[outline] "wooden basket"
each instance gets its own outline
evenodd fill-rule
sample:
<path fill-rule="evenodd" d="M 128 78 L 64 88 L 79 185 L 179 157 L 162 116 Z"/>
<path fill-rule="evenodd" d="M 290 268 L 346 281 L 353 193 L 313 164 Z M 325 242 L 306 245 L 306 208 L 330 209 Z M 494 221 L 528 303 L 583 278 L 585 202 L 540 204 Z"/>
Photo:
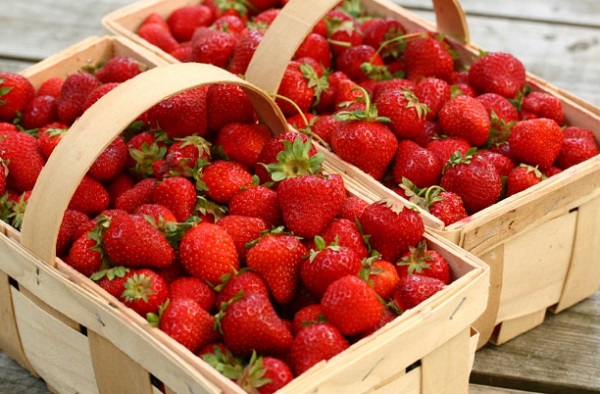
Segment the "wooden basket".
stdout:
<path fill-rule="evenodd" d="M 223 70 L 207 65 L 189 63 L 169 65 L 149 70 L 122 84 L 104 96 L 78 119 L 58 146 L 42 171 L 30 198 L 21 233 L 4 224 L 0 238 L 0 309 L 13 319 L 1 320 L 0 345 L 11 357 L 46 380 L 53 389 L 61 392 L 146 393 L 159 392 L 152 382 L 162 381 L 168 393 L 244 393 L 240 388 L 158 329 L 149 326 L 145 320 L 86 278 L 55 257 L 55 244 L 62 217 L 74 191 L 93 161 L 112 140 L 144 111 L 161 100 L 186 89 L 212 83 L 235 83 L 244 90 L 252 102 L 260 120 L 278 134 L 288 129 L 282 114 L 265 92 Z M 354 392 L 466 393 L 478 335 L 469 327 L 485 308 L 488 292 L 489 268 L 479 260 L 435 234 L 427 233 L 426 239 L 430 247 L 440 252 L 451 263 L 453 282 L 436 295 L 369 337 L 357 343 L 327 362 L 320 363 L 284 388 L 281 393 L 318 392 Z"/>
<path fill-rule="evenodd" d="M 588 297 L 600 287 L 600 265 L 589 264 L 600 251 L 600 158 L 595 157 L 556 176 L 453 225 L 445 227 L 441 221 L 428 213 L 422 212 L 427 225 L 439 234 L 478 256 L 491 266 L 491 290 L 488 307 L 474 327 L 480 332 L 480 346 L 489 341 L 500 344 L 542 323 L 547 309 L 557 313 Z M 246 79 L 270 93 L 276 93 L 285 68 L 298 47 L 317 22 L 339 2 L 332 0 L 298 0 L 289 2 L 267 30 L 248 68 Z M 447 34 L 462 63 L 470 64 L 479 53 L 479 48 L 471 44 L 465 15 L 457 0 L 433 0 L 437 27 L 387 0 L 363 0 L 363 4 L 370 12 L 399 19 L 409 31 L 419 29 L 436 30 Z M 135 35 L 136 28 L 148 14 L 154 11 L 166 16 L 185 2 L 179 1 L 152 0 L 142 1 L 109 14 L 103 20 L 104 26 L 110 31 L 124 36 L 155 50 L 169 61 L 178 61 Z M 567 123 L 592 129 L 600 142 L 600 109 L 528 72 L 528 84 L 532 89 L 550 93 L 562 99 Z M 329 163 L 338 163 L 337 170 L 351 173 L 358 187 L 367 187 L 375 200 L 384 197 L 401 198 L 356 168 L 340 162 L 335 155 L 328 155 Z"/>

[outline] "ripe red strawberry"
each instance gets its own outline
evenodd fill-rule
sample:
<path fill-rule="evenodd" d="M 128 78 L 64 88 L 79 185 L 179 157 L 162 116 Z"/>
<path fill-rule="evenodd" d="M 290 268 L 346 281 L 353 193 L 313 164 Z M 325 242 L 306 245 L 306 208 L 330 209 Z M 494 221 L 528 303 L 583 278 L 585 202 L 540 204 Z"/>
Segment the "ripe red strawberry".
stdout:
<path fill-rule="evenodd" d="M 222 149 L 222 152 L 231 160 L 243 165 L 247 169 L 251 170 L 255 168 L 261 151 L 272 136 L 270 129 L 266 126 L 262 124 L 229 123 L 220 129 L 215 142 L 215 146 Z"/>
<path fill-rule="evenodd" d="M 272 8 L 280 8 L 281 6 L 281 0 L 249 0 L 250 5 L 255 9 L 259 11 L 263 11 Z"/>
<path fill-rule="evenodd" d="M 450 266 L 444 257 L 438 252 L 428 248 L 425 241 L 421 241 L 416 247 L 410 247 L 408 252 L 404 253 L 401 258 L 396 264 L 396 269 L 399 276 L 402 277 L 409 275 L 421 275 L 435 278 L 440 280 L 445 284 L 449 284 L 451 280 Z"/>
<path fill-rule="evenodd" d="M 582 162 L 596 155 L 600 154 L 600 150 L 597 142 L 593 139 L 583 137 L 585 138 L 565 138 L 561 147 L 561 149 L 555 163 L 560 169 L 565 169 Z"/>
<path fill-rule="evenodd" d="M 114 179 L 124 171 L 128 155 L 128 149 L 124 140 L 119 136 L 117 136 L 92 164 L 88 172 L 89 176 L 100 182 L 108 182 Z"/>
<path fill-rule="evenodd" d="M 512 129 L 509 139 L 510 149 L 515 158 L 524 163 L 545 168 L 551 165 L 559 155 L 563 140 L 563 134 L 559 125 L 553 120 L 541 118 L 541 119 L 524 120 L 517 123 Z"/>
<path fill-rule="evenodd" d="M 131 274 L 132 271 L 128 268 L 117 266 L 104 270 L 98 271 L 91 276 L 91 279 L 95 281 L 98 286 L 102 288 L 115 298 L 119 299 L 119 298 L 125 289 L 124 285 L 126 281 Z"/>
<path fill-rule="evenodd" d="M 326 244 L 323 238 L 315 237 L 316 248 L 310 251 L 310 257 L 303 261 L 300 268 L 300 276 L 303 284 L 311 293 L 319 299 L 323 296 L 329 285 L 341 277 L 348 275 L 352 275 L 357 276 L 362 267 L 361 259 L 353 250 L 347 247 L 337 245 L 336 243 L 330 244 Z"/>
<path fill-rule="evenodd" d="M 246 28 L 243 32 L 236 44 L 229 67 L 229 71 L 238 75 L 242 75 L 246 73 L 250 61 L 262 39 L 263 33 L 258 30 L 250 28 Z"/>
<path fill-rule="evenodd" d="M 213 328 L 215 322 L 215 318 L 205 310 L 201 308 L 199 304 L 192 300 L 183 298 L 170 300 L 160 316 L 160 321 L 159 326 L 161 330 L 194 353 L 204 346 L 219 339 L 219 335 Z"/>
<path fill-rule="evenodd" d="M 448 137 L 450 138 L 439 139 L 435 139 L 430 142 L 426 145 L 426 148 L 438 156 L 443 163 L 447 164 L 453 154 L 458 150 L 463 156 L 472 146 L 466 139 L 458 137 Z"/>
<path fill-rule="evenodd" d="M 491 129 L 490 118 L 484 106 L 476 99 L 465 95 L 455 97 L 449 101 L 443 106 L 438 115 L 440 126 L 446 135 L 465 138 L 473 146 L 480 146 L 486 143 L 490 134 Z"/>
<path fill-rule="evenodd" d="M 475 61 L 471 66 L 469 70 L 469 82 L 471 86 L 480 93 L 495 93 L 508 98 L 515 98 L 525 85 L 526 77 L 525 67 L 517 58 L 510 54 L 502 52 L 492 52 L 486 54 Z"/>
<path fill-rule="evenodd" d="M 270 296 L 268 287 L 262 278 L 256 273 L 250 270 L 243 269 L 234 274 L 226 276 L 225 281 L 215 287 L 218 291 L 216 303 L 218 307 L 224 302 L 229 301 L 241 291 L 245 294 L 256 292 L 268 298 Z"/>
<path fill-rule="evenodd" d="M 205 282 L 197 278 L 184 276 L 176 279 L 168 284 L 168 295 L 171 300 L 179 298 L 188 298 L 195 301 L 205 310 L 209 312 L 212 310 L 216 302 L 216 292 L 208 286 Z"/>
<path fill-rule="evenodd" d="M 462 199 L 458 194 L 444 190 L 440 188 L 435 193 L 431 193 L 427 205 L 429 212 L 442 221 L 447 226 L 467 217 L 468 215 L 465 209 Z"/>
<path fill-rule="evenodd" d="M 147 178 L 136 183 L 131 189 L 122 192 L 120 196 L 116 198 L 114 205 L 115 208 L 131 213 L 140 206 L 146 204 L 153 203 L 153 194 L 157 184 L 156 178 Z"/>
<path fill-rule="evenodd" d="M 540 182 L 546 178 L 537 168 L 523 164 L 512 169 L 508 175 L 506 181 L 506 189 L 505 196 L 508 197 L 526 189 Z"/>
<path fill-rule="evenodd" d="M 296 60 L 307 57 L 313 59 L 324 68 L 329 69 L 332 65 L 332 56 L 329 43 L 325 37 L 319 34 L 313 32 L 308 34 L 308 35 L 295 52 L 293 59 Z"/>
<path fill-rule="evenodd" d="M 235 372 L 225 374 L 234 380 L 245 392 L 263 394 L 269 394 L 274 393 L 286 385 L 293 380 L 294 376 L 291 369 L 286 362 L 278 358 L 268 356 L 258 357 L 254 351 L 249 362 L 243 369 L 239 367 L 239 374 Z M 233 369 L 230 365 L 228 369 Z"/>
<path fill-rule="evenodd" d="M 376 49 L 368 45 L 355 45 L 348 48 L 336 58 L 336 70 L 343 72 L 351 79 L 357 83 L 370 79 L 379 80 L 384 79 L 388 79 L 389 73 L 380 55 L 378 54 Z"/>
<path fill-rule="evenodd" d="M 389 89 L 403 91 L 407 89 L 414 92 L 416 89 L 416 83 L 407 79 L 399 78 L 393 78 L 393 79 L 378 81 L 377 85 L 374 87 L 372 95 L 374 101 L 385 91 Z"/>
<path fill-rule="evenodd" d="M 101 83 L 105 84 L 110 83 L 119 83 L 130 79 L 145 71 L 147 67 L 141 63 L 132 58 L 118 55 L 107 60 L 96 72 L 95 75 Z"/>
<path fill-rule="evenodd" d="M 98 214 L 109 207 L 110 197 L 107 191 L 101 183 L 86 175 L 81 181 L 70 201 L 68 207 L 72 209 L 78 210 L 92 217 Z"/>
<path fill-rule="evenodd" d="M 245 22 L 241 17 L 233 15 L 222 15 L 214 20 L 211 27 L 212 27 L 220 31 L 227 31 L 239 38 L 241 37 L 246 30 L 246 26 Z"/>
<path fill-rule="evenodd" d="M 294 338 L 290 353 L 291 364 L 297 377 L 319 362 L 327 360 L 340 353 L 349 347 L 348 341 L 339 331 L 335 326 L 329 323 L 318 323 L 303 328 Z"/>
<path fill-rule="evenodd" d="M 209 283 L 214 284 L 220 283 L 221 277 L 225 274 L 230 274 L 239 269 L 239 260 L 234 242 L 231 236 L 227 233 L 225 229 L 215 224 L 209 223 L 200 223 L 188 231 L 184 236 L 180 244 L 180 255 L 182 263 L 186 270 L 192 275 Z"/>
<path fill-rule="evenodd" d="M 426 105 L 429 110 L 426 115 L 427 120 L 434 120 L 445 103 L 451 99 L 451 92 L 450 85 L 446 82 L 437 78 L 425 78 L 418 83 L 414 91 L 420 102 Z"/>
<path fill-rule="evenodd" d="M 358 212 L 352 220 L 345 218 L 339 218 L 331 222 L 320 234 L 326 244 L 330 244 L 335 241 L 339 246 L 351 248 L 361 260 L 367 257 L 368 253 L 367 247 L 364 239 L 356 223 L 356 218 L 360 217 L 361 211 L 359 215 Z M 369 205 L 365 203 L 364 209 Z M 344 201 L 347 203 L 348 199 Z"/>
<path fill-rule="evenodd" d="M 191 60 L 194 62 L 211 64 L 221 68 L 227 68 L 233 55 L 234 50 L 238 39 L 234 35 L 227 32 L 218 31 L 207 27 L 200 27 L 194 31 L 191 41 Z"/>
<path fill-rule="evenodd" d="M 409 140 L 404 140 L 399 143 L 394 162 L 393 173 L 394 179 L 397 184 L 402 183 L 402 179 L 406 178 L 413 182 L 417 187 L 422 188 L 434 185 L 438 183 L 444 166 L 439 157 L 430 151 Z"/>
<path fill-rule="evenodd" d="M 217 224 L 225 229 L 232 238 L 236 247 L 240 260 L 245 260 L 247 252 L 246 244 L 259 238 L 261 233 L 269 228 L 263 220 L 255 217 L 234 215 L 230 214 L 220 219 Z"/>
<path fill-rule="evenodd" d="M 160 179 L 170 176 L 179 176 L 192 178 L 195 167 L 199 164 L 199 160 L 211 161 L 211 148 L 212 144 L 202 137 L 196 135 L 193 135 L 177 139 L 173 144 L 169 145 L 163 162 L 164 166 L 160 171 L 156 171 L 157 166 L 153 165 L 155 176 Z M 153 158 L 152 154 L 150 154 L 148 159 Z M 159 162 L 161 161 L 155 156 Z"/>
<path fill-rule="evenodd" d="M 35 183 L 45 163 L 45 159 L 41 152 L 35 137 L 23 132 L 12 132 L 0 138 L 0 157 L 6 165 L 8 169 L 8 174 L 6 180 L 8 187 L 20 192 L 24 192 L 33 189 Z"/>
<path fill-rule="evenodd" d="M 514 165 L 512 161 L 506 156 L 499 153 L 484 149 L 479 149 L 476 154 L 484 157 L 493 164 L 497 171 L 500 176 L 503 177 L 507 176 L 509 172 L 513 169 Z"/>
<path fill-rule="evenodd" d="M 153 267 L 158 268 L 165 267 L 171 264 L 175 257 L 175 253 L 163 234 L 148 221 L 145 218 L 134 215 L 123 215 L 112 216 L 102 236 L 102 242 L 107 255 L 116 265 L 122 265 L 128 267 Z"/>
<path fill-rule="evenodd" d="M 328 23 L 328 31 L 330 31 L 329 38 L 332 53 L 337 60 L 348 48 L 362 45 L 364 41 L 364 36 L 357 22 L 356 22 L 347 14 L 343 18 L 350 18 L 344 20 L 340 19 L 331 23 L 331 17 L 328 16 L 329 21 L 325 21 Z"/>
<path fill-rule="evenodd" d="M 91 92 L 100 85 L 100 81 L 94 76 L 88 73 L 80 72 L 69 75 L 65 80 L 61 89 L 61 94 L 57 102 L 57 110 L 58 120 L 69 125 L 73 123 L 83 112 L 86 99 Z"/>
<path fill-rule="evenodd" d="M 394 293 L 394 299 L 397 306 L 402 312 L 415 307 L 432 296 L 439 291 L 443 289 L 445 285 L 441 280 L 434 278 L 421 275 L 410 275 L 401 277 L 398 285 Z"/>
<path fill-rule="evenodd" d="M 299 108 L 301 112 L 309 112 L 315 97 L 315 89 L 309 85 L 309 81 L 302 72 L 300 63 L 296 61 L 291 61 L 286 68 L 277 92 L 278 96 L 282 96 L 294 102 Z M 288 117 L 297 114 L 298 110 L 288 102 L 278 97 L 276 102 L 283 112 L 284 116 Z"/>
<path fill-rule="evenodd" d="M 292 333 L 296 336 L 300 331 L 306 327 L 314 324 L 326 322 L 326 320 L 322 313 L 321 306 L 320 304 L 311 304 L 304 307 L 299 310 L 294 315 L 292 323 Z"/>
<path fill-rule="evenodd" d="M 172 177 L 163 179 L 154 189 L 152 195 L 152 201 L 157 204 L 161 204 L 171 210 L 179 222 L 184 222 L 193 214 L 196 202 L 197 194 L 194 184 L 187 178 L 181 177 Z"/>
<path fill-rule="evenodd" d="M 399 90 L 387 89 L 380 93 L 378 97 L 375 101 L 375 105 L 378 109 L 379 115 L 389 118 L 391 122 L 390 128 L 399 139 L 411 138 L 423 132 L 427 113 L 429 112 L 429 108 L 418 100 L 416 95 L 410 90 Z"/>
<path fill-rule="evenodd" d="M 25 109 L 27 105 L 34 97 L 35 93 L 35 89 L 30 81 L 26 78 L 19 74 L 10 72 L 0 72 L 0 121 L 12 122 L 17 115 L 17 113 L 22 113 Z"/>
<path fill-rule="evenodd" d="M 500 177 L 493 164 L 486 159 L 486 157 L 474 155 L 475 151 L 471 150 L 464 156 L 458 153 L 452 156 L 447 165 L 440 181 L 440 186 L 446 190 L 457 194 L 462 198 L 465 209 L 470 215 L 494 204 L 500 197 L 502 189 L 502 182 Z"/>
<path fill-rule="evenodd" d="M 232 197 L 243 188 L 252 186 L 252 174 L 240 164 L 234 162 L 222 160 L 217 160 L 202 169 L 201 179 L 204 183 L 206 188 L 206 195 L 215 201 L 221 203 L 229 203 Z"/>
<path fill-rule="evenodd" d="M 388 18 L 373 18 L 373 22 L 366 26 L 363 24 L 361 29 L 364 33 L 364 37 L 363 40 L 364 44 L 372 46 L 374 48 L 378 48 L 385 42 L 394 38 L 402 36 L 406 34 L 406 28 L 397 19 L 386 17 Z M 384 59 L 398 57 L 402 50 L 402 43 L 400 42 L 387 44 L 381 52 Z"/>
<path fill-rule="evenodd" d="M 342 334 L 347 335 L 358 334 L 368 330 L 378 323 L 381 317 L 382 311 L 382 306 L 374 289 L 361 279 L 354 275 L 346 275 L 332 282 L 327 288 L 321 299 L 321 308 L 326 319 L 338 328 Z"/>
<path fill-rule="evenodd" d="M 42 127 L 57 120 L 57 99 L 51 96 L 46 95 L 42 96 L 37 96 L 28 103 L 23 112 L 22 126 L 28 130 Z"/>
<path fill-rule="evenodd" d="M 274 299 L 280 303 L 287 303 L 292 299 L 299 283 L 300 267 L 303 257 L 308 253 L 303 244 L 294 235 L 275 233 L 263 235 L 257 243 L 248 250 L 246 257 L 246 262 L 247 266 L 260 275 L 266 283 Z"/>
<path fill-rule="evenodd" d="M 151 108 L 147 111 L 149 123 L 155 128 L 161 128 L 170 138 L 180 138 L 196 134 L 202 137 L 206 132 L 207 128 L 206 101 L 206 96 L 208 87 L 204 86 L 190 89 L 162 101 Z"/>
<path fill-rule="evenodd" d="M 165 133 L 161 132 L 142 131 L 131 138 L 127 143 L 129 155 L 126 167 L 138 179 L 142 177 L 154 176 L 152 167 L 155 161 L 163 159 L 167 151 L 167 147 L 164 141 L 168 138 Z"/>
<path fill-rule="evenodd" d="M 168 299 L 168 288 L 167 284 L 162 277 L 150 269 L 143 268 L 130 271 L 132 275 L 129 275 L 124 284 L 125 289 L 120 296 L 120 300 L 127 306 L 134 310 L 140 315 L 145 318 L 148 313 L 158 313 L 160 306 Z"/>
<path fill-rule="evenodd" d="M 246 94 L 239 86 L 231 84 L 214 84 L 209 86 L 206 94 L 207 118 L 208 129 L 213 133 L 217 133 L 225 126 L 230 123 L 253 123 L 256 118 L 254 108 L 251 103 Z"/>
<path fill-rule="evenodd" d="M 417 244 L 422 239 L 424 232 L 424 225 L 421 216 L 415 211 L 403 206 L 399 202 L 383 201 L 382 202 L 371 204 L 364 212 L 359 221 L 363 228 L 364 235 L 370 235 L 369 241 L 373 249 L 377 250 L 385 261 L 394 261 L 409 249 L 409 246 Z"/>
<path fill-rule="evenodd" d="M 564 139 L 571 138 L 582 138 L 587 139 L 592 142 L 597 142 L 594 134 L 591 130 L 583 127 L 573 126 L 567 126 L 563 131 Z"/>
<path fill-rule="evenodd" d="M 277 200 L 282 212 L 284 223 L 295 235 L 306 237 L 313 237 L 319 233 L 336 217 L 344 202 L 346 192 L 343 180 L 340 175 L 334 174 L 326 177 L 318 175 L 300 175 L 282 180 L 277 189 Z"/>
<path fill-rule="evenodd" d="M 81 225 L 88 222 L 89 220 L 88 216 L 82 212 L 70 209 L 67 209 L 64 214 L 58 233 L 56 247 L 56 255 L 60 257 L 65 255 L 74 241 L 75 241 L 74 236 L 75 230 Z"/>
<path fill-rule="evenodd" d="M 136 208 L 132 214 L 143 217 L 149 217 L 154 223 L 158 229 L 162 231 L 168 222 L 176 223 L 177 219 L 170 209 L 169 209 L 163 205 L 157 204 L 145 204 Z"/>
<path fill-rule="evenodd" d="M 137 33 L 140 37 L 155 46 L 168 53 L 169 53 L 176 49 L 179 45 L 179 44 L 175 38 L 174 38 L 166 24 L 156 23 L 143 23 L 138 30 Z"/>
<path fill-rule="evenodd" d="M 277 192 L 263 186 L 254 186 L 242 190 L 235 194 L 231 199 L 228 206 L 230 215 L 239 215 L 259 218 L 263 220 L 268 227 L 276 227 L 282 224 L 283 220 L 280 208 L 277 202 Z"/>
<path fill-rule="evenodd" d="M 52 77 L 45 80 L 39 87 L 36 93 L 36 96 L 40 96 L 47 95 L 54 97 L 56 99 L 60 98 L 60 93 L 62 86 L 64 82 L 63 78 L 59 77 Z"/>
<path fill-rule="evenodd" d="M 61 141 L 62 135 L 68 131 L 69 126 L 63 123 L 59 122 L 52 122 L 39 129 L 38 134 L 38 140 L 39 146 L 45 158 L 47 159 L 58 144 Z"/>
<path fill-rule="evenodd" d="M 515 106 L 505 97 L 495 93 L 483 93 L 475 98 L 484 105 L 492 121 L 494 120 L 492 112 L 496 114 L 497 119 L 506 123 L 515 122 L 519 120 L 519 115 Z"/>
<path fill-rule="evenodd" d="M 83 105 L 83 111 L 85 111 L 94 104 L 102 97 L 109 92 L 118 86 L 121 83 L 113 82 L 100 85 L 90 92 L 85 101 Z"/>
<path fill-rule="evenodd" d="M 173 36 L 177 41 L 182 42 L 191 40 L 195 30 L 199 27 L 207 27 L 214 21 L 214 11 L 205 5 L 199 4 L 201 5 L 192 5 L 180 7 L 174 10 L 167 19 L 167 23 Z"/>
<path fill-rule="evenodd" d="M 103 256 L 97 247 L 98 243 L 95 239 L 90 238 L 87 233 L 85 233 L 75 240 L 64 260 L 67 264 L 85 276 L 90 276 L 101 269 L 103 261 Z"/>
<path fill-rule="evenodd" d="M 562 125 L 564 122 L 564 113 L 562 103 L 556 96 L 546 92 L 531 92 L 523 98 L 521 106 L 521 112 L 523 116 L 530 119 L 534 117 L 539 118 L 546 118 L 554 120 L 557 124 Z"/>
<path fill-rule="evenodd" d="M 375 259 L 370 266 L 368 273 L 368 283 L 371 284 L 378 296 L 387 301 L 391 299 L 394 291 L 399 281 L 399 276 L 395 267 L 391 262 L 375 257 Z M 388 308 L 383 308 L 385 312 Z"/>
<path fill-rule="evenodd" d="M 220 314 L 223 315 L 220 321 L 224 342 L 234 355 L 242 357 L 248 356 L 254 351 L 260 354 L 284 354 L 290 350 L 293 338 L 290 330 L 284 322 L 277 315 L 269 299 L 259 293 L 243 293 L 240 299 L 235 298 L 221 310 Z"/>
<path fill-rule="evenodd" d="M 454 62 L 450 54 L 443 43 L 435 38 L 427 37 L 409 40 L 404 51 L 404 60 L 407 79 L 414 81 L 418 81 L 422 78 L 433 77 L 448 81 L 452 74 L 454 67 Z"/>

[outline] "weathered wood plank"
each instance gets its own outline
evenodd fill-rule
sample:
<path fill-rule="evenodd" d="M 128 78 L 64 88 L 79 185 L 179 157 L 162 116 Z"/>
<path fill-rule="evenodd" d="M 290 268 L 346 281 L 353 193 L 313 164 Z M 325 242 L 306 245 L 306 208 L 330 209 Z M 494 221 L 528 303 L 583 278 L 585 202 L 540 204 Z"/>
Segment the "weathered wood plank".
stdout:
<path fill-rule="evenodd" d="M 472 394 L 539 394 L 537 393 L 528 391 L 528 392 L 516 390 L 486 386 L 471 384 L 469 387 L 469 393 Z"/>
<path fill-rule="evenodd" d="M 477 384 L 506 387 L 516 389 L 553 393 L 565 392 L 574 393 L 588 393 L 600 391 L 600 380 L 597 373 L 600 369 L 600 292 L 596 292 L 594 296 L 574 306 L 561 314 L 548 316 L 543 325 L 498 347 L 489 345 L 480 350 L 476 356 L 471 381 Z"/>

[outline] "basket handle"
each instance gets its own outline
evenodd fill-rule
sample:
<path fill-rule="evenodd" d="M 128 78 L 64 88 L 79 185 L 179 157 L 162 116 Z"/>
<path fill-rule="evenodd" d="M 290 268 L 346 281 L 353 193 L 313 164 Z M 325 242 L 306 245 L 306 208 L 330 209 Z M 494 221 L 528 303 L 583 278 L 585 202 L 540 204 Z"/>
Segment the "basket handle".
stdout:
<path fill-rule="evenodd" d="M 55 249 L 59 228 L 65 211 L 76 189 L 93 162 L 110 143 L 119 134 L 142 113 L 165 98 L 194 87 L 219 83 L 236 84 L 244 90 L 254 107 L 260 121 L 268 126 L 274 134 L 279 134 L 288 129 L 285 119 L 273 100 L 264 91 L 224 70 L 207 64 L 189 63 L 181 63 L 151 69 L 123 83 L 105 95 L 86 111 L 72 126 L 47 162 L 39 176 L 31 195 L 23 220 L 21 235 L 21 244 L 41 260 L 53 266 L 56 258 Z"/>
<path fill-rule="evenodd" d="M 338 4 L 340 0 L 291 0 L 280 12 L 266 31 L 249 64 L 246 74 L 246 79 L 271 94 L 276 93 L 286 68 L 298 48 L 316 24 L 332 9 Z M 465 14 L 458 0 L 432 0 L 435 13 L 438 31 L 446 34 L 463 43 L 469 43 L 469 32 Z M 372 0 L 376 2 L 385 3 L 381 0 Z"/>

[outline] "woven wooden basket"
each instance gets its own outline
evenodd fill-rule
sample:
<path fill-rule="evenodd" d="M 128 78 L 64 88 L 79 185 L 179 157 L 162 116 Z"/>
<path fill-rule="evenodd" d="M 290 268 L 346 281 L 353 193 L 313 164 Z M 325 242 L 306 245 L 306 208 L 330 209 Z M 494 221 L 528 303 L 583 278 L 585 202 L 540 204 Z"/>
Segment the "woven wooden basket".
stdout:
<path fill-rule="evenodd" d="M 460 222 L 447 226 L 427 212 L 422 212 L 427 225 L 436 232 L 479 257 L 491 266 L 491 291 L 487 310 L 475 326 L 480 333 L 480 346 L 489 341 L 500 344 L 542 323 L 547 310 L 557 313 L 588 297 L 600 287 L 600 264 L 589 264 L 600 252 L 600 158 L 595 157 L 525 191 L 492 206 Z M 339 2 L 332 0 L 298 0 L 289 2 L 269 28 L 250 63 L 246 79 L 270 93 L 276 93 L 287 63 L 313 26 Z M 465 15 L 457 0 L 433 0 L 437 23 L 435 26 L 387 0 L 363 0 L 364 8 L 376 14 L 396 18 L 410 31 L 419 29 L 436 30 L 446 34 L 460 57 L 460 62 L 465 65 L 471 64 L 481 49 L 471 43 Z M 139 2 L 110 14 L 103 19 L 104 26 L 111 32 L 124 36 L 150 48 L 169 61 L 178 61 L 142 40 L 134 33 L 144 17 L 154 11 L 166 16 L 176 8 L 186 3 L 199 3 L 192 0 L 152 0 Z M 567 123 L 591 129 L 600 142 L 600 109 L 589 103 L 529 73 L 527 83 L 534 90 L 544 91 L 558 96 L 562 101 Z M 395 194 L 353 166 L 338 161 L 334 155 L 327 155 L 337 170 L 351 174 L 357 186 L 367 188 L 375 200 L 384 197 L 399 198 Z"/>
<path fill-rule="evenodd" d="M 20 233 L 4 223 L 0 240 L 0 309 L 8 319 L 1 319 L 0 348 L 33 373 L 42 377 L 54 392 L 148 393 L 159 392 L 155 382 L 162 382 L 167 393 L 244 393 L 240 388 L 158 329 L 150 326 L 141 317 L 55 256 L 55 246 L 59 227 L 65 210 L 76 188 L 93 161 L 113 139 L 144 111 L 161 100 L 188 88 L 215 83 L 231 83 L 239 85 L 251 100 L 260 120 L 278 134 L 288 129 L 279 109 L 265 92 L 221 69 L 201 64 L 175 64 L 151 69 L 122 84 L 104 96 L 74 123 L 45 166 L 31 195 Z M 327 362 L 320 363 L 284 388 L 281 393 L 318 392 L 354 392 L 466 393 L 478 335 L 469 328 L 486 306 L 490 269 L 479 260 L 435 234 L 427 233 L 426 239 L 430 247 L 440 252 L 451 264 L 453 282 L 442 291 L 371 336 L 357 343 Z M 49 76 L 53 70 L 40 64 L 35 68 Z"/>

